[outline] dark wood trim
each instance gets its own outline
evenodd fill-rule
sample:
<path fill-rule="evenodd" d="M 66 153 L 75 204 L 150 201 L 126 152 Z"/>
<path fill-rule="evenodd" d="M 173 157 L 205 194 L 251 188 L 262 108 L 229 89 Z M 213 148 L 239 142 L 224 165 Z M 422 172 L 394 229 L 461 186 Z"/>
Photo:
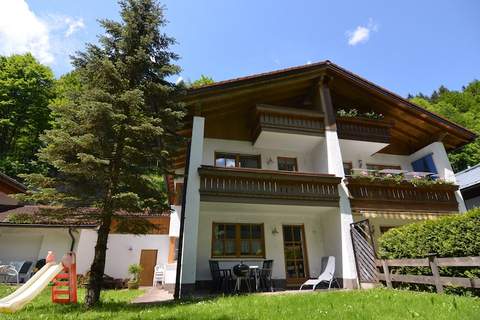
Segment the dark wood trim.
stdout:
<path fill-rule="evenodd" d="M 255 106 L 254 115 L 254 127 L 252 133 L 252 140 L 255 142 L 262 131 L 266 131 L 282 133 L 287 133 L 320 136 L 324 136 L 324 117 L 322 113 L 317 111 L 276 106 L 266 105 L 260 105 Z"/>
<path fill-rule="evenodd" d="M 249 259 L 265 259 L 266 255 L 265 248 L 265 232 L 264 223 L 247 223 L 225 222 L 213 222 L 211 232 L 211 250 L 210 255 L 211 259 L 238 259 L 242 258 Z M 214 231 L 216 225 L 231 225 L 235 226 L 235 251 L 236 251 L 234 256 L 228 255 L 214 255 Z M 255 225 L 259 225 L 261 228 L 261 233 L 262 255 L 241 255 L 241 227 L 246 225 L 250 226 Z"/>
<path fill-rule="evenodd" d="M 316 91 L 314 98 L 314 102 L 317 108 L 320 107 L 322 111 L 325 115 L 324 122 L 325 126 L 325 130 L 333 131 L 337 130 L 336 120 L 336 116 L 331 97 L 330 91 L 329 84 L 331 77 L 323 74 L 318 82 L 318 88 Z"/>
<path fill-rule="evenodd" d="M 338 207 L 339 203 L 338 185 L 342 179 L 332 175 L 270 170 L 235 168 L 220 168 L 208 166 L 203 166 L 198 169 L 201 181 L 200 189 L 201 201 L 226 202 L 249 203 L 282 204 L 313 205 Z"/>
<path fill-rule="evenodd" d="M 348 117 L 337 117 L 337 126 L 338 138 L 343 139 L 364 141 L 386 143 L 391 143 L 391 133 L 390 131 L 393 125 L 391 122 L 383 120 L 375 120 L 362 118 Z"/>
<path fill-rule="evenodd" d="M 458 203 L 455 196 L 455 191 L 458 190 L 458 185 L 443 185 L 415 186 L 409 182 L 395 183 L 388 181 L 371 181 L 367 178 L 363 179 L 357 179 L 347 178 L 345 181 L 350 193 L 350 202 L 353 210 L 417 210 L 435 212 L 458 212 Z"/>

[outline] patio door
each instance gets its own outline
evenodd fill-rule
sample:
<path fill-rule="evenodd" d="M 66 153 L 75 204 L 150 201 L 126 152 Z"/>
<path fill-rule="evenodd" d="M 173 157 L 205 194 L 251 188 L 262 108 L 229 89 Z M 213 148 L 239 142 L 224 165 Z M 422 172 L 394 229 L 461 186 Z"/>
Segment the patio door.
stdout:
<path fill-rule="evenodd" d="M 306 245 L 304 227 L 303 225 L 283 225 L 283 239 L 284 245 L 285 265 L 287 286 L 296 286 L 304 282 L 308 277 L 308 262 L 306 250 Z"/>

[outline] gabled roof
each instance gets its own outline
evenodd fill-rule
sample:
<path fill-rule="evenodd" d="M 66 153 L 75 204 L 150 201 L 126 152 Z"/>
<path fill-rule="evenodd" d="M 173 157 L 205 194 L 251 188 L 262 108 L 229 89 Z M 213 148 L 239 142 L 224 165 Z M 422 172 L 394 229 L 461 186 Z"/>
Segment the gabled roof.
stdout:
<path fill-rule="evenodd" d="M 26 191 L 27 190 L 26 186 L 10 177 L 0 172 L 0 185 L 0 189 L 7 189 L 11 192 L 8 193 L 22 193 Z"/>
<path fill-rule="evenodd" d="M 269 103 L 268 99 L 280 101 L 281 97 L 304 95 L 312 90 L 312 84 L 323 75 L 327 75 L 332 78 L 331 85 L 333 100 L 337 99 L 362 97 L 364 104 L 376 104 L 397 123 L 393 128 L 393 136 L 400 146 L 391 150 L 385 150 L 389 153 L 408 154 L 429 143 L 434 139 L 443 139 L 447 150 L 454 150 L 472 141 L 477 137 L 475 133 L 439 115 L 425 109 L 390 91 L 367 80 L 327 60 L 319 62 L 222 81 L 196 88 L 190 89 L 185 100 L 193 109 L 199 107 L 194 113 L 200 112 L 203 116 L 213 115 L 216 117 L 220 114 L 243 108 L 251 108 L 251 103 Z"/>
<path fill-rule="evenodd" d="M 471 187 L 475 185 L 480 185 L 480 163 L 457 173 L 456 174 L 456 180 L 460 187 L 460 189 L 465 189 Z"/>

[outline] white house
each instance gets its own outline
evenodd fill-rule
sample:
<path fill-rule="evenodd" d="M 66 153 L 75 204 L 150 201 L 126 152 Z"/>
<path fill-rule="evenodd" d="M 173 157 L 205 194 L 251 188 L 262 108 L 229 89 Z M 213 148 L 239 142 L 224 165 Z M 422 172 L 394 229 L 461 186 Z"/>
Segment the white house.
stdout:
<path fill-rule="evenodd" d="M 183 194 L 184 202 L 177 201 L 176 206 L 183 222 L 179 285 L 182 295 L 209 284 L 212 279 L 208 260 L 217 260 L 222 268 L 229 268 L 241 261 L 257 265 L 265 259 L 273 260 L 273 276 L 277 287 L 296 287 L 307 278 L 317 276 L 321 271 L 321 257 L 331 255 L 336 257 L 336 275 L 347 289 L 357 285 L 356 266 L 350 233 L 351 224 L 368 218 L 375 238 L 389 228 L 420 219 L 428 219 L 464 211 L 465 207 L 446 153 L 475 139 L 475 134 L 392 93 L 326 60 L 318 63 L 219 82 L 190 90 L 186 98 L 190 111 L 188 124 L 182 133 L 190 138 L 189 151 L 183 150 L 175 160 L 178 178 L 170 185 L 172 193 Z"/>

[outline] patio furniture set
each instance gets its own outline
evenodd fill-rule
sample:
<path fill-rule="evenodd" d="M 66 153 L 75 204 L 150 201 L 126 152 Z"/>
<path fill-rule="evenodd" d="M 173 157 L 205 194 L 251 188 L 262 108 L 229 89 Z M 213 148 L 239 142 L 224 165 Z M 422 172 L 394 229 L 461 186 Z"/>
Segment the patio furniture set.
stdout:
<path fill-rule="evenodd" d="M 220 268 L 218 260 L 209 260 L 210 271 L 214 285 L 211 291 L 229 293 L 270 291 L 274 291 L 272 276 L 273 260 L 264 260 L 261 267 L 257 265 L 245 265 L 242 261 L 231 269 L 227 268 Z"/>

